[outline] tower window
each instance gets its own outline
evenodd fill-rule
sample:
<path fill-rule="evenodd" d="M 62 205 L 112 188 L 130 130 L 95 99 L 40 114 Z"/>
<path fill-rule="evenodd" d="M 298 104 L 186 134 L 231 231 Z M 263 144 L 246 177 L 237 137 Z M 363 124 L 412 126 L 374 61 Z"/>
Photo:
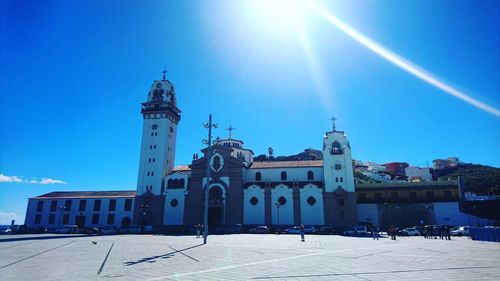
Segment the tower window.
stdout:
<path fill-rule="evenodd" d="M 154 176 L 154 172 L 151 172 L 151 176 Z"/>
<path fill-rule="evenodd" d="M 149 158 L 149 163 L 151 163 L 151 158 Z"/>
<path fill-rule="evenodd" d="M 338 177 L 335 177 L 335 182 L 338 182 Z"/>
<path fill-rule="evenodd" d="M 153 136 L 153 132 L 151 132 L 151 136 Z"/>
<path fill-rule="evenodd" d="M 170 127 L 170 132 L 173 133 L 174 132 L 173 127 Z"/>
<path fill-rule="evenodd" d="M 340 182 L 343 182 L 343 178 L 341 176 L 340 178 Z"/>
<path fill-rule="evenodd" d="M 150 149 L 152 149 L 152 147 L 154 146 L 150 145 Z"/>
<path fill-rule="evenodd" d="M 307 175 L 308 180 L 314 180 L 314 175 L 313 171 L 309 171 L 308 170 Z"/>
<path fill-rule="evenodd" d="M 258 171 L 255 175 L 255 181 L 261 181 L 261 173 L 259 172 Z"/>
<path fill-rule="evenodd" d="M 157 132 L 155 132 L 155 136 L 157 136 Z"/>
<path fill-rule="evenodd" d="M 147 172 L 147 176 L 150 176 L 150 172 Z"/>
<path fill-rule="evenodd" d="M 153 158 L 152 160 L 153 164 L 155 162 L 155 158 Z"/>
<path fill-rule="evenodd" d="M 287 173 L 284 171 L 282 171 L 281 174 L 281 179 L 282 181 L 287 180 Z"/>
<path fill-rule="evenodd" d="M 156 145 L 154 145 L 154 149 L 156 149 Z"/>

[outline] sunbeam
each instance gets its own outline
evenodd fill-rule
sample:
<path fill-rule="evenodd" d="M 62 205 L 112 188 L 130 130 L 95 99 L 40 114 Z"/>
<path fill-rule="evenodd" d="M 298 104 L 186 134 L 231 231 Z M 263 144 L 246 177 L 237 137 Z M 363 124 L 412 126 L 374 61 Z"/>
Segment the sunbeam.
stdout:
<path fill-rule="evenodd" d="M 348 35 L 366 47 L 387 60 L 392 63 L 408 72 L 432 85 L 457 98 L 467 103 L 498 117 L 500 117 L 500 110 L 495 108 L 476 99 L 452 87 L 441 81 L 426 71 L 409 61 L 403 58 L 378 44 L 343 22 L 334 16 L 323 7 L 313 1 L 309 1 L 309 3 L 314 10 L 328 21 Z"/>
<path fill-rule="evenodd" d="M 298 20 L 295 24 L 295 28 L 298 40 L 303 52 L 306 63 L 311 77 L 313 81 L 322 104 L 325 108 L 327 112 L 333 112 L 333 105 L 331 91 L 328 83 L 324 73 L 325 73 L 321 63 L 316 54 L 311 43 L 304 25 L 302 21 Z"/>

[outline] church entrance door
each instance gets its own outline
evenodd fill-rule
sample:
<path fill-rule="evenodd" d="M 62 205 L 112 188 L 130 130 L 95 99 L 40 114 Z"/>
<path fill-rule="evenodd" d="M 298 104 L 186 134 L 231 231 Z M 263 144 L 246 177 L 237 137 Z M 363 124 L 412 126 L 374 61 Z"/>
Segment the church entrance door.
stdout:
<path fill-rule="evenodd" d="M 222 208 L 218 207 L 210 207 L 208 211 L 208 223 L 209 227 L 218 226 L 222 224 Z"/>

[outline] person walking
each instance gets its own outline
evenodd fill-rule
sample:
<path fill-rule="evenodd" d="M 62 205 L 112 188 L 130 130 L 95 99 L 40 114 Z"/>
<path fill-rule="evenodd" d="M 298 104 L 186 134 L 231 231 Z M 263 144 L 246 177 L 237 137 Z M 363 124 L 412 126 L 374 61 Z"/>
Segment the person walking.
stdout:
<path fill-rule="evenodd" d="M 304 242 L 305 242 L 305 234 L 304 225 L 301 225 L 300 228 L 301 241 Z"/>
<path fill-rule="evenodd" d="M 397 231 L 394 225 L 391 225 L 389 229 L 390 234 L 391 236 L 391 240 L 396 240 L 396 233 Z"/>
<path fill-rule="evenodd" d="M 378 227 L 374 226 L 372 230 L 373 236 L 373 240 L 379 240 L 379 238 Z"/>

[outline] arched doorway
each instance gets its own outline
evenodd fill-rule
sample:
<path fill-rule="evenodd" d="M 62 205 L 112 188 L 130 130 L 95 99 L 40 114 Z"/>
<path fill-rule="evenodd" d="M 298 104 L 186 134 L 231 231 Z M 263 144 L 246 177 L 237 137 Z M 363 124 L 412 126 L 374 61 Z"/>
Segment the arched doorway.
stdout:
<path fill-rule="evenodd" d="M 131 219 L 128 217 L 124 217 L 123 219 L 122 217 L 121 224 L 121 228 L 129 228 L 131 224 Z"/>
<path fill-rule="evenodd" d="M 224 200 L 223 191 L 220 186 L 212 186 L 209 191 L 208 225 L 211 226 L 218 226 L 224 224 Z"/>

